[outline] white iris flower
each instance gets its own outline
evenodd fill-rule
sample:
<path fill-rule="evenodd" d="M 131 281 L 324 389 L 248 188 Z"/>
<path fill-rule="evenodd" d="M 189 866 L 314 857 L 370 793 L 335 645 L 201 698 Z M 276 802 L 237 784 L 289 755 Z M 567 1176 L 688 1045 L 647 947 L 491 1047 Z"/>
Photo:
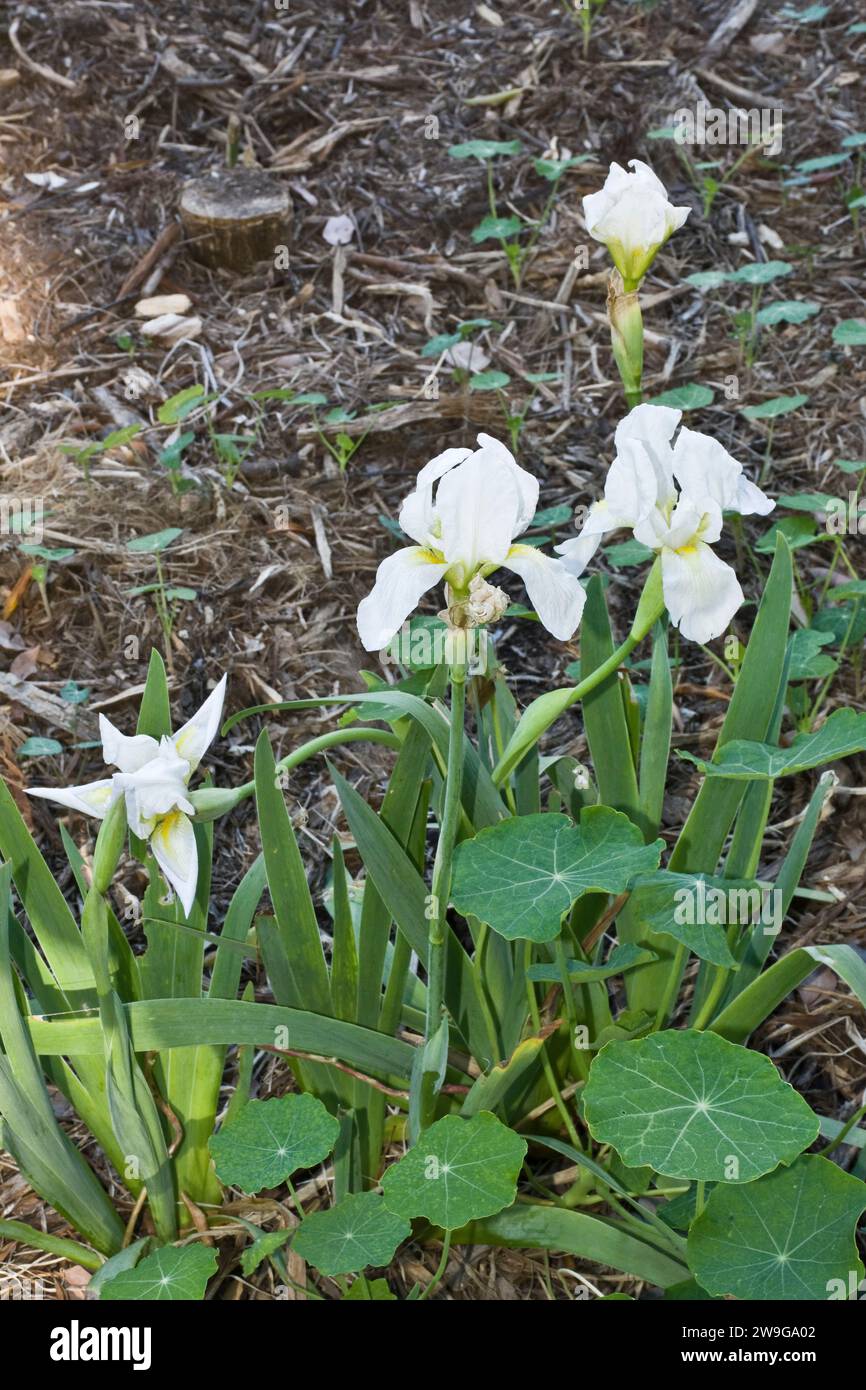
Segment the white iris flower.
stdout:
<path fill-rule="evenodd" d="M 543 625 L 558 639 L 567 640 L 578 627 L 585 599 L 582 587 L 564 565 L 533 546 L 513 542 L 529 525 L 535 513 L 539 489 L 538 480 L 519 466 L 504 445 L 481 433 L 477 451 L 452 447 L 429 462 L 419 473 L 414 491 L 404 501 L 399 518 L 401 529 L 417 543 L 395 552 L 379 565 L 373 590 L 359 605 L 356 622 L 364 648 L 373 652 L 386 647 L 427 591 L 443 580 L 449 589 L 449 606 L 468 604 L 470 586 L 477 575 L 483 579 L 502 566 L 523 578 L 531 601 Z"/>
<path fill-rule="evenodd" d="M 111 777 L 67 789 L 31 788 L 28 795 L 42 797 L 102 820 L 117 799 L 124 797 L 129 826 L 135 835 L 147 840 L 161 871 L 189 915 L 194 900 L 198 874 L 198 860 L 194 830 L 190 817 L 195 811 L 186 791 L 191 777 L 217 733 L 220 724 L 227 680 L 225 675 L 196 713 L 175 735 L 158 740 L 146 735 L 125 736 L 102 714 L 99 720 L 104 761 L 118 769 Z"/>
<path fill-rule="evenodd" d="M 682 426 L 673 446 L 671 442 L 682 414 L 673 408 L 643 404 L 634 408 L 618 427 L 615 434 L 616 456 L 607 475 L 603 500 L 593 505 L 581 533 L 555 548 L 575 575 L 581 574 L 606 534 L 624 528 L 631 529 L 636 539 L 660 555 L 663 597 L 672 621 L 687 639 L 704 644 L 723 632 L 745 597 L 733 569 L 710 549 L 721 536 L 724 512 L 766 515 L 776 504 L 744 476 L 742 466 L 715 439 Z"/>

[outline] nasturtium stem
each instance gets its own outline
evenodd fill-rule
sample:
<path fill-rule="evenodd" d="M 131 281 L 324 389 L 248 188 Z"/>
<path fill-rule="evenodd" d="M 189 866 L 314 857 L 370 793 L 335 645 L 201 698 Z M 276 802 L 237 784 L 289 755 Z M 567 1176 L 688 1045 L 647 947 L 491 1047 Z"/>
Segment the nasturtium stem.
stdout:
<path fill-rule="evenodd" d="M 551 1098 L 560 1115 L 571 1142 L 578 1151 L 583 1152 L 583 1146 L 563 1097 L 544 1041 L 541 1046 L 539 1055 Z M 523 952 L 523 965 L 526 981 L 527 998 L 531 1020 L 537 1036 L 541 1034 L 541 1021 L 534 983 L 529 977 L 528 972 L 532 962 L 532 941 L 525 940 Z"/>
<path fill-rule="evenodd" d="M 427 967 L 427 995 L 425 1029 L 425 1045 L 429 1044 L 441 1024 L 444 1006 L 447 912 L 450 893 L 453 852 L 460 812 L 463 762 L 466 668 L 456 664 L 451 667 L 451 704 L 448 761 L 438 842 L 434 862 L 429 910 L 429 947 Z M 421 1129 L 428 1128 L 434 1119 L 435 1093 L 426 1085 L 422 1088 Z"/>

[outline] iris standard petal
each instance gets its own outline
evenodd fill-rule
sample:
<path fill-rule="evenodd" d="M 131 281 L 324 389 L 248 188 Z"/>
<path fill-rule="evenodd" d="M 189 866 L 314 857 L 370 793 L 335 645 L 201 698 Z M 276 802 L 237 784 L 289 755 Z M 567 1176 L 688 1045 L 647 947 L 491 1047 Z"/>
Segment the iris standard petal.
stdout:
<path fill-rule="evenodd" d="M 449 567 L 436 554 L 420 546 L 403 548 L 389 556 L 379 565 L 373 590 L 361 602 L 357 611 L 357 625 L 362 644 L 367 651 L 379 651 L 387 645 L 416 606 L 423 595 L 442 579 Z"/>
<path fill-rule="evenodd" d="M 537 478 L 519 465 L 505 445 L 491 436 L 482 433 L 478 435 L 478 443 L 486 458 L 503 463 L 510 469 L 520 500 L 520 504 L 515 525 L 515 535 L 523 532 L 532 520 L 537 509 L 539 493 L 539 482 Z"/>
<path fill-rule="evenodd" d="M 195 897 L 198 873 L 198 859 L 194 828 L 188 816 L 178 810 L 162 818 L 157 824 L 150 837 L 150 847 L 164 876 L 182 904 L 185 915 L 189 916 Z"/>
<path fill-rule="evenodd" d="M 433 497 L 435 483 L 448 472 L 469 457 L 472 452 L 469 448 L 450 448 L 429 461 L 418 474 L 415 490 L 404 499 L 399 516 L 399 524 L 405 534 L 422 546 L 429 544 L 431 531 L 435 516 Z"/>
<path fill-rule="evenodd" d="M 743 475 L 742 465 L 716 440 L 710 436 L 682 427 L 673 450 L 674 473 L 684 493 L 700 506 L 705 498 L 711 498 L 721 510 L 736 511 L 744 515 L 756 513 L 765 516 L 776 504 Z"/>
<path fill-rule="evenodd" d="M 563 563 L 543 553 L 536 547 L 518 544 L 510 548 L 503 563 L 504 567 L 518 574 L 526 586 L 530 600 L 542 623 L 558 640 L 567 641 L 578 628 L 586 598 L 585 593 L 577 578 Z"/>
<path fill-rule="evenodd" d="M 479 566 L 502 562 L 517 531 L 522 502 L 512 467 L 494 452 L 482 449 L 473 454 L 440 481 L 436 499 L 436 508 L 441 526 L 441 552 L 450 567 L 459 567 L 462 573 L 456 582 L 465 585 Z"/>
<path fill-rule="evenodd" d="M 126 736 L 111 723 L 104 715 L 99 714 L 99 729 L 102 742 L 103 757 L 105 762 L 116 767 L 123 773 L 133 773 L 157 756 L 159 751 L 158 741 L 147 735 Z"/>
<path fill-rule="evenodd" d="M 635 467 L 639 465 L 634 453 L 634 443 L 639 444 L 643 451 L 643 466 L 645 471 L 647 459 L 655 480 L 655 504 L 663 507 L 677 496 L 674 484 L 672 439 L 683 412 L 673 408 L 645 403 L 633 408 L 617 427 L 615 434 L 615 445 L 618 457 L 631 458 Z"/>
<path fill-rule="evenodd" d="M 215 738 L 220 726 L 228 676 L 224 675 L 199 709 L 185 725 L 172 737 L 171 742 L 177 754 L 189 764 L 190 772 L 195 770 L 205 752 Z"/>

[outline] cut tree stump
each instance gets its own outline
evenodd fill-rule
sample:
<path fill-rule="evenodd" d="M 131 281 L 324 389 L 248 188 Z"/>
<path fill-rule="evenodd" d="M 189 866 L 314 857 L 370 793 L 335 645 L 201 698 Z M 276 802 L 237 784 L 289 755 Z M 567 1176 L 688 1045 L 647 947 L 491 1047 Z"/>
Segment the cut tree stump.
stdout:
<path fill-rule="evenodd" d="M 181 218 L 194 258 L 213 268 L 226 268 L 237 271 L 250 271 L 260 260 L 273 260 L 277 247 L 288 244 L 291 201 L 287 189 L 267 173 L 257 170 L 236 169 L 216 171 L 187 183 L 183 189 L 180 205 Z"/>

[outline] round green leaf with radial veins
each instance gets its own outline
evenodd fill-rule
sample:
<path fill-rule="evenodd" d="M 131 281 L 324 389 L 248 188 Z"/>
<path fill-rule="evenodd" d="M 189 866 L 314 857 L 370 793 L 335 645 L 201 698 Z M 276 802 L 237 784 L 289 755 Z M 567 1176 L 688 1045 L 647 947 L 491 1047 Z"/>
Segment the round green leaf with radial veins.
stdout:
<path fill-rule="evenodd" d="M 347 1196 L 329 1209 L 313 1213 L 302 1222 L 294 1238 L 292 1249 L 326 1276 L 333 1276 L 358 1271 L 368 1266 L 385 1266 L 389 1264 L 397 1248 L 412 1233 L 409 1222 L 388 1208 L 382 1197 L 373 1191 Z"/>
<path fill-rule="evenodd" d="M 508 939 L 548 941 L 560 934 L 562 916 L 586 892 L 623 893 L 635 876 L 657 869 L 663 844 L 660 839 L 647 846 L 639 829 L 623 814 L 602 806 L 585 807 L 576 826 L 566 814 L 543 813 L 511 818 L 481 831 L 474 839 L 463 842 L 456 850 L 451 899 L 461 913 L 474 916 Z"/>
<path fill-rule="evenodd" d="M 610 1144 L 629 1166 L 648 1165 L 666 1177 L 747 1183 L 794 1158 L 818 1136 L 818 1119 L 804 1099 L 781 1077 L 768 1057 L 727 1041 L 713 1033 L 693 1030 L 667 1030 L 638 1040 L 609 1042 L 594 1059 L 584 1094 L 587 1124 L 596 1140 Z"/>
<path fill-rule="evenodd" d="M 688 1239 L 688 1261 L 699 1283 L 712 1295 L 734 1295 L 738 1299 L 802 1301 L 843 1300 L 856 1296 L 865 1269 L 858 1256 L 855 1233 L 858 1217 L 866 1206 L 866 1184 L 819 1155 L 803 1155 L 788 1169 L 780 1169 L 745 1187 L 723 1184 L 714 1189 L 702 1214 L 693 1222 Z"/>
<path fill-rule="evenodd" d="M 200 1245 L 190 1245 L 182 1247 L 164 1246 L 138 1262 L 135 1267 L 121 1272 L 103 1286 L 100 1293 L 100 1301 L 197 1301 L 203 1299 L 208 1280 L 216 1273 L 217 1252 Z"/>
<path fill-rule="evenodd" d="M 403 1218 L 424 1217 L 442 1229 L 456 1229 L 471 1221 L 492 1215 L 511 1205 L 515 1201 L 517 1180 L 527 1149 L 526 1142 L 488 1111 L 481 1111 L 468 1120 L 453 1114 L 437 1121 L 423 1133 L 414 1147 L 383 1174 L 382 1185 L 386 1206 Z"/>
<path fill-rule="evenodd" d="M 323 1160 L 333 1149 L 339 1130 L 339 1123 L 316 1097 L 305 1093 L 246 1103 L 235 1119 L 209 1138 L 209 1147 L 220 1180 L 250 1194 L 277 1186 L 300 1168 L 307 1168 Z"/>

